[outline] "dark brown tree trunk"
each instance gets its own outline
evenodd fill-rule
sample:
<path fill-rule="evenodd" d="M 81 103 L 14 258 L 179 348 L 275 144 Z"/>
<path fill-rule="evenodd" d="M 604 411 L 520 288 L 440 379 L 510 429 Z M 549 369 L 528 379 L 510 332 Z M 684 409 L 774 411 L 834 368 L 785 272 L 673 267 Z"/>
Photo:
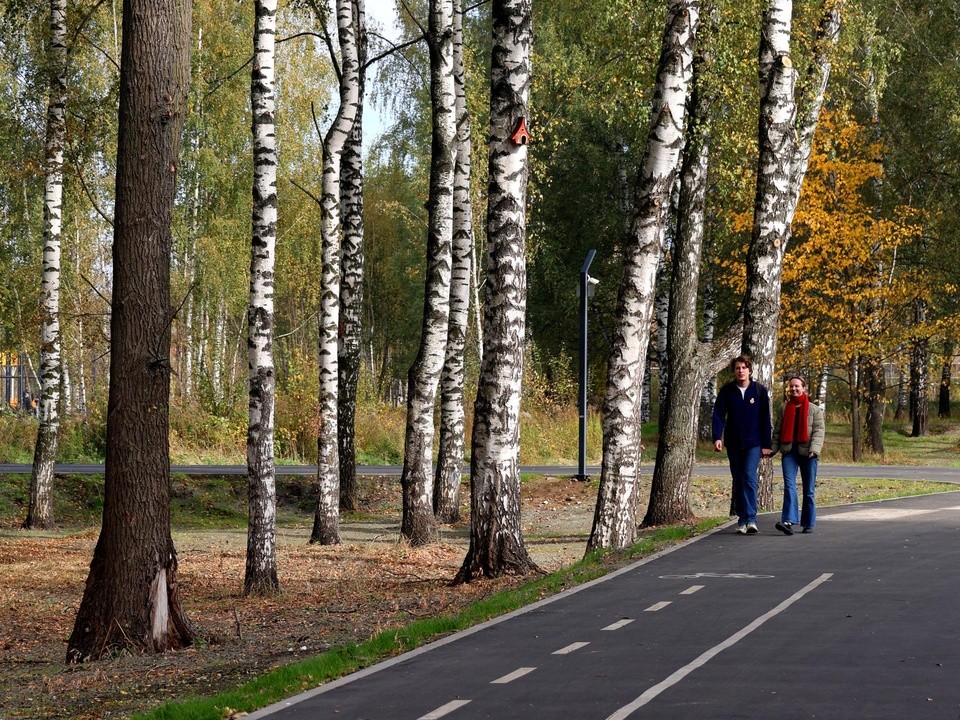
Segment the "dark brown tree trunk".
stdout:
<path fill-rule="evenodd" d="M 867 441 L 868 445 L 873 453 L 884 454 L 883 431 L 883 424 L 886 400 L 885 395 L 885 380 L 882 359 L 876 356 L 863 359 L 865 376 L 864 380 L 866 409 Z"/>
<path fill-rule="evenodd" d="M 900 364 L 897 389 L 897 402 L 895 414 L 894 416 L 895 420 L 901 420 L 911 412 L 909 408 L 909 376 L 907 367 L 902 364 Z"/>
<path fill-rule="evenodd" d="M 862 461 L 862 435 L 861 412 L 861 396 L 859 376 L 859 361 L 857 357 L 851 357 L 848 363 L 848 372 L 850 395 L 851 429 L 852 433 L 852 461 L 857 462 Z"/>
<path fill-rule="evenodd" d="M 951 417 L 950 399 L 951 377 L 951 367 L 953 360 L 953 343 L 947 342 L 944 348 L 944 356 L 939 387 L 938 398 L 938 417 L 943 418 L 947 418 Z"/>
<path fill-rule="evenodd" d="M 193 632 L 182 607 L 177 576 L 177 558 L 170 531 L 168 425 L 171 324 L 170 284 L 171 224 L 178 157 L 184 123 L 190 65 L 191 3 L 171 0 L 128 0 L 124 1 L 114 229 L 110 380 L 107 420 L 106 469 L 102 528 L 67 652 L 67 663 L 98 659 L 122 647 L 144 652 L 161 652 L 191 644 Z"/>

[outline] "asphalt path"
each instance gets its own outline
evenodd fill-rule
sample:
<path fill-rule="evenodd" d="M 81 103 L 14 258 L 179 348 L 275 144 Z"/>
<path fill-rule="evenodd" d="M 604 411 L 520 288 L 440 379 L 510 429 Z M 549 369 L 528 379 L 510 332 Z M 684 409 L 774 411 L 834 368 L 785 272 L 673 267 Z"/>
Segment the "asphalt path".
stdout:
<path fill-rule="evenodd" d="M 812 534 L 783 535 L 773 530 L 774 514 L 760 516 L 761 534 L 741 537 L 729 525 L 598 580 L 246 716 L 251 720 L 434 720 L 521 719 L 525 720 L 654 718 L 661 720 L 827 718 L 957 718 L 960 713 L 960 491 L 824 509 Z"/>
<path fill-rule="evenodd" d="M 955 483 L 960 484 L 960 467 L 845 464 L 821 463 L 818 470 L 818 478 L 868 478 L 924 480 Z M 247 472 L 246 465 L 171 465 L 171 472 L 199 476 L 245 476 Z M 521 473 L 561 476 L 574 476 L 579 472 L 576 466 L 529 465 L 520 467 Z M 59 474 L 102 474 L 105 470 L 103 464 L 57 464 L 54 471 Z M 400 476 L 401 466 L 365 466 L 357 466 L 357 473 L 362 476 Z M 315 476 L 318 468 L 314 465 L 276 465 L 276 475 Z M 694 475 L 725 476 L 729 474 L 727 463 L 709 464 L 701 463 L 694 466 Z M 31 466 L 26 464 L 0 464 L 0 475 L 31 473 Z M 586 471 L 589 476 L 598 477 L 600 473 L 600 466 L 587 466 Z M 641 468 L 641 474 L 650 475 L 653 466 L 648 465 Z M 780 462 L 774 462 L 775 475 L 780 475 Z M 464 468 L 465 475 L 469 472 L 469 468 Z"/>

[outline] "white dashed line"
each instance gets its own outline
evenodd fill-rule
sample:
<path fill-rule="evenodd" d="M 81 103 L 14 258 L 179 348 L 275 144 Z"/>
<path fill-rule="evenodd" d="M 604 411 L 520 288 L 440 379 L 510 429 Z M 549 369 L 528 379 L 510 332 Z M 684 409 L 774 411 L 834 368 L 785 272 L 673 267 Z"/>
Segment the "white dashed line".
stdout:
<path fill-rule="evenodd" d="M 655 612 L 660 610 L 666 607 L 671 604 L 671 601 L 663 601 L 654 604 L 644 610 L 644 612 Z"/>
<path fill-rule="evenodd" d="M 556 655 L 560 655 L 569 654 L 585 646 L 589 645 L 589 642 L 576 642 L 555 651 L 550 654 Z"/>
<path fill-rule="evenodd" d="M 466 705 L 472 701 L 470 700 L 455 700 L 445 704 L 425 715 L 421 716 L 418 720 L 438 720 L 448 714 Z"/>
<path fill-rule="evenodd" d="M 877 507 L 821 516 L 816 520 L 839 521 L 894 521 L 921 515 L 932 514 L 934 510 L 918 509 L 894 508 Z"/>
<path fill-rule="evenodd" d="M 793 604 L 831 578 L 833 573 L 825 573 L 761 616 L 722 642 L 706 651 L 689 663 L 676 671 L 661 682 L 647 690 L 632 702 L 624 706 L 607 718 L 607 720 L 623 720 L 655 698 L 664 691 L 675 685 L 693 671 L 703 666 L 722 651 L 732 646 L 761 626 L 768 620 L 784 611 Z"/>
<path fill-rule="evenodd" d="M 490 684 L 507 684 L 536 670 L 536 667 L 521 667 L 511 673 L 490 682 Z"/>
<path fill-rule="evenodd" d="M 705 587 L 704 585 L 694 585 L 679 593 L 681 595 L 691 595 L 697 592 Z"/>
<path fill-rule="evenodd" d="M 631 618 L 625 618 L 601 629 L 604 631 L 612 631 L 620 629 L 625 626 L 633 622 L 635 620 Z"/>

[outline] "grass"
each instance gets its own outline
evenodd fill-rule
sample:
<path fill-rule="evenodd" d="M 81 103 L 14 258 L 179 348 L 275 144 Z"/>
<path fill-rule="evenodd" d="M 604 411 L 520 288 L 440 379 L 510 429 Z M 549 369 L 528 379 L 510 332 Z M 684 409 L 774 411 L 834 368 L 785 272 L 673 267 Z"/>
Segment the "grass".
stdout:
<path fill-rule="evenodd" d="M 673 527 L 658 529 L 631 547 L 621 551 L 596 551 L 575 564 L 512 589 L 498 593 L 471 605 L 456 615 L 420 620 L 399 629 L 380 632 L 365 642 L 340 646 L 313 658 L 279 668 L 233 690 L 208 698 L 200 698 L 164 705 L 147 713 L 135 715 L 135 720 L 218 720 L 238 712 L 250 712 L 305 690 L 374 664 L 382 660 L 414 649 L 452 633 L 458 632 L 606 574 L 612 570 L 706 531 L 724 522 L 727 518 L 711 518 L 689 527 Z"/>

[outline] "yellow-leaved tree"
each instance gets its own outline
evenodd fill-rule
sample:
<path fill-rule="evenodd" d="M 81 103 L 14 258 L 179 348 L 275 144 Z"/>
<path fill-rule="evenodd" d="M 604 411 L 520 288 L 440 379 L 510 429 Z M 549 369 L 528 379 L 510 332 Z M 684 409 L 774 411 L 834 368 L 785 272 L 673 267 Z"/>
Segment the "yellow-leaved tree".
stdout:
<path fill-rule="evenodd" d="M 859 456 L 859 403 L 862 389 L 858 380 L 860 363 L 866 357 L 891 357 L 908 337 L 911 302 L 928 287 L 918 269 L 898 261 L 898 251 L 922 231 L 921 217 L 908 208 L 881 209 L 880 192 L 883 182 L 883 147 L 872 139 L 869 129 L 843 110 L 824 112 L 813 148 L 810 165 L 793 228 L 794 237 L 786 257 L 783 275 L 778 365 L 783 372 L 798 371 L 821 373 L 825 368 L 846 367 L 854 425 L 854 456 Z"/>

